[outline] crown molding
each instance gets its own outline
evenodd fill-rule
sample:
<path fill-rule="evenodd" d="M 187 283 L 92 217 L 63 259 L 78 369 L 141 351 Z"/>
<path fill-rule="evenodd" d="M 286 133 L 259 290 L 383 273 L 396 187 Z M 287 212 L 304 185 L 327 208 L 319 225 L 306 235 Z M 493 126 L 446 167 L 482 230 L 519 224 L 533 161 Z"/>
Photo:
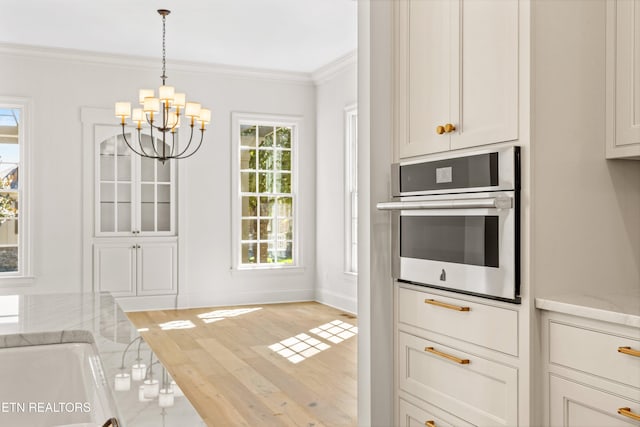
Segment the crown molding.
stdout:
<path fill-rule="evenodd" d="M 319 68 L 315 71 L 311 73 L 311 78 L 315 85 L 320 85 L 335 77 L 339 73 L 343 71 L 350 66 L 357 64 L 357 50 L 353 50 L 347 54 Z"/>
<path fill-rule="evenodd" d="M 88 64 L 155 69 L 159 66 L 159 60 L 156 58 L 104 53 L 71 49 L 46 47 L 27 45 L 0 43 L 0 54 L 39 59 L 61 60 Z M 173 71 L 214 74 L 239 78 L 260 79 L 302 84 L 314 84 L 312 73 L 283 71 L 275 70 L 184 61 L 170 61 L 169 67 Z"/>

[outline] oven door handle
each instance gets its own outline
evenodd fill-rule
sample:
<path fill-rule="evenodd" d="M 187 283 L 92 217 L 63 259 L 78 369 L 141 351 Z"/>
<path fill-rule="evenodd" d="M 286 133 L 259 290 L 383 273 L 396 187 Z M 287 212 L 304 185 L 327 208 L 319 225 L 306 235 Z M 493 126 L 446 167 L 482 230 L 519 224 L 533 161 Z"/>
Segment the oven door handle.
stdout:
<path fill-rule="evenodd" d="M 441 209 L 497 208 L 498 209 L 509 209 L 513 207 L 513 201 L 511 197 L 505 196 L 499 196 L 499 197 L 476 199 L 430 200 L 432 201 L 401 201 L 381 202 L 376 204 L 377 210 L 389 210 L 393 211 L 402 210 L 418 210 Z"/>

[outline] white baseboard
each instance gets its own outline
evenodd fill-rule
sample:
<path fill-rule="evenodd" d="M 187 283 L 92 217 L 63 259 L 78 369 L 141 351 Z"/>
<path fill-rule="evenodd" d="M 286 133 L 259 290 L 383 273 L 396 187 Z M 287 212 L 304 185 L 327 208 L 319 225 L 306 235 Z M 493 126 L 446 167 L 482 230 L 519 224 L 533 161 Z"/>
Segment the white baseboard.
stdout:
<path fill-rule="evenodd" d="M 188 308 L 209 307 L 264 304 L 293 302 L 308 301 L 314 301 L 314 292 L 311 288 L 306 290 L 257 291 L 253 292 L 237 292 L 224 294 L 208 293 L 203 293 L 179 294 L 177 300 L 177 308 Z"/>
<path fill-rule="evenodd" d="M 357 315 L 357 298 L 351 297 L 338 293 L 320 288 L 315 290 L 315 300 L 320 303 L 327 305 L 352 314 Z"/>
<path fill-rule="evenodd" d="M 138 311 L 159 310 L 176 309 L 176 295 L 167 295 L 165 296 L 146 296 L 124 297 L 118 297 L 114 298 L 124 312 Z"/>

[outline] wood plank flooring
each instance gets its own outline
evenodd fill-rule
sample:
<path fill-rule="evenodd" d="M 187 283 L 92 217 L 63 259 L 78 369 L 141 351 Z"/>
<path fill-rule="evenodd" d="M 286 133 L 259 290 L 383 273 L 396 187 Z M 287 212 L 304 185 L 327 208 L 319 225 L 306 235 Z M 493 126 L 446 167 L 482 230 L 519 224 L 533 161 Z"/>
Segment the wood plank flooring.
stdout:
<path fill-rule="evenodd" d="M 330 307 L 314 302 L 295 303 L 137 312 L 127 313 L 130 320 L 139 328 L 150 328 L 141 334 L 181 388 L 208 426 L 305 426 L 357 426 L 357 364 L 356 360 L 357 338 L 357 320 L 352 316 Z"/>

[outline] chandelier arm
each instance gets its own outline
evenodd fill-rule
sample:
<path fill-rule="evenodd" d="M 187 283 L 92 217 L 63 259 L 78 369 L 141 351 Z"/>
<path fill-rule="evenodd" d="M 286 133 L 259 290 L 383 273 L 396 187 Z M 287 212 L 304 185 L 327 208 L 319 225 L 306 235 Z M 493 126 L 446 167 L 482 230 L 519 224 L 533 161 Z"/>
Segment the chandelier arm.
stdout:
<path fill-rule="evenodd" d="M 172 132 L 172 142 L 171 151 L 169 157 L 169 158 L 173 158 L 175 154 L 176 144 L 175 132 Z"/>
<path fill-rule="evenodd" d="M 125 131 L 125 126 L 123 123 L 122 128 L 123 128 L 122 133 L 123 138 L 126 144 L 129 148 L 129 149 L 135 153 L 140 156 L 147 157 L 149 157 L 144 154 L 139 152 L 135 149 L 133 147 L 129 142 L 126 137 Z M 138 136 L 140 133 L 141 132 L 138 132 Z"/>
<path fill-rule="evenodd" d="M 160 156 L 160 155 L 157 150 L 154 141 L 157 139 L 152 137 L 154 136 L 151 136 L 151 146 L 155 154 L 154 158 L 159 158 Z M 142 148 L 142 144 L 140 141 L 141 146 Z"/>
<path fill-rule="evenodd" d="M 148 154 L 144 148 L 142 141 L 142 133 L 140 132 L 138 132 L 138 143 L 143 154 L 139 154 L 143 157 L 152 158 L 155 156 Z"/>
<path fill-rule="evenodd" d="M 177 156 L 174 158 L 179 159 L 183 159 L 188 158 L 195 154 L 200 148 L 202 144 L 204 135 L 204 130 L 201 129 L 201 137 L 197 147 L 190 153 L 187 155 L 183 155 L 186 150 L 185 150 Z"/>
<path fill-rule="evenodd" d="M 184 149 L 176 155 L 175 154 L 174 158 L 183 158 L 180 156 L 182 156 L 187 152 L 191 145 L 193 140 L 193 136 L 194 126 L 190 126 L 191 128 L 190 136 L 189 140 L 186 145 Z"/>

